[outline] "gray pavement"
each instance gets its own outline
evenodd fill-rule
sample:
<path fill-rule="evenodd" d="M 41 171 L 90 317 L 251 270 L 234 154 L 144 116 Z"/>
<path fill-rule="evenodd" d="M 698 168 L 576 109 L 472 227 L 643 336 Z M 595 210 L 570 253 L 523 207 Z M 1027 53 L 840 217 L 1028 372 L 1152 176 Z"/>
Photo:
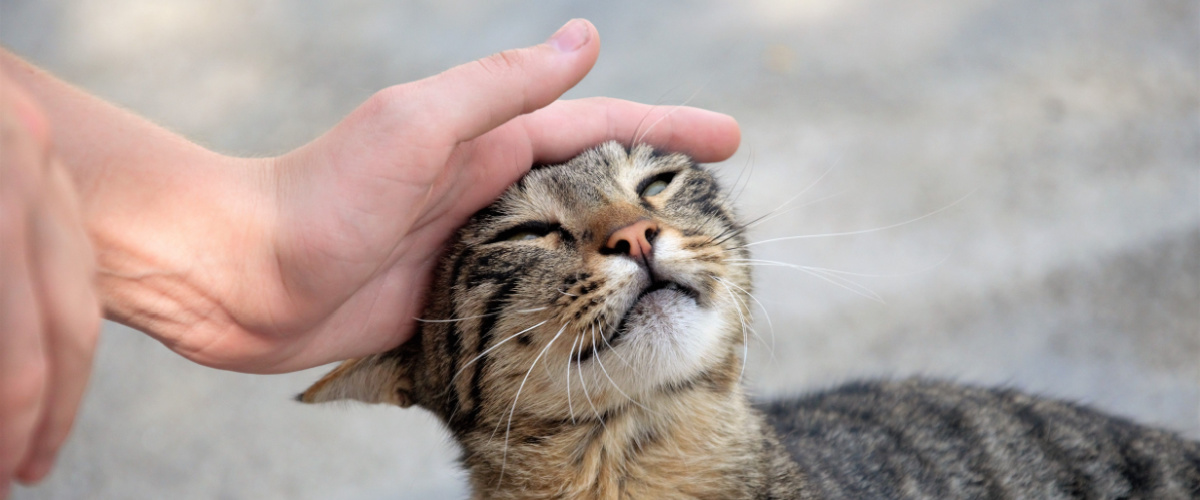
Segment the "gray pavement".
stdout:
<path fill-rule="evenodd" d="M 1014 387 L 1075 399 L 1200 439 L 1200 3 L 1191 0 L 1130 2 L 1120 0 L 891 2 L 886 0 L 701 2 L 357 1 L 240 2 L 232 0 L 0 0 L 0 43 L 62 77 L 222 152 L 257 156 L 279 154 L 318 135 L 378 88 L 426 76 L 492 52 L 539 42 L 570 17 L 588 17 L 605 40 L 600 63 L 570 97 L 604 95 L 648 102 L 695 105 L 733 114 L 743 124 L 744 144 L 737 157 L 715 168 L 729 181 L 750 179 L 737 198 L 747 218 L 768 212 L 814 183 L 787 212 L 754 229 L 753 240 L 882 228 L 860 234 L 764 243 L 753 248 L 761 259 L 852 272 L 827 280 L 790 268 L 758 268 L 756 294 L 771 318 L 759 313 L 747 378 L 758 395 L 793 393 L 863 376 L 925 374 Z M 15 491 L 16 499 L 458 498 L 466 494 L 448 437 L 424 411 L 362 406 L 304 407 L 289 400 L 325 369 L 269 377 L 222 372 L 190 364 L 138 332 L 106 324 L 90 391 L 58 468 L 44 485 Z"/>

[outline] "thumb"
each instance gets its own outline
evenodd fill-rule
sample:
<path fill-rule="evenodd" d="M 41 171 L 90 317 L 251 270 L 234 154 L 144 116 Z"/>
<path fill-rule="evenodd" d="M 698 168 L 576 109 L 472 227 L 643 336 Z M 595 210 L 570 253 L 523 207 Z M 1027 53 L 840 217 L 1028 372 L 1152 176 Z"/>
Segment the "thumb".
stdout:
<path fill-rule="evenodd" d="M 582 79 L 594 65 L 599 53 L 599 37 L 594 26 L 585 19 L 573 19 L 564 25 L 544 43 L 527 48 L 510 50 L 452 68 L 442 73 L 401 88 L 413 93 L 404 96 L 414 108 L 414 116 L 427 117 L 427 123 L 439 128 L 442 136 L 451 138 L 457 143 L 471 140 L 522 114 L 532 112 L 553 102 Z"/>

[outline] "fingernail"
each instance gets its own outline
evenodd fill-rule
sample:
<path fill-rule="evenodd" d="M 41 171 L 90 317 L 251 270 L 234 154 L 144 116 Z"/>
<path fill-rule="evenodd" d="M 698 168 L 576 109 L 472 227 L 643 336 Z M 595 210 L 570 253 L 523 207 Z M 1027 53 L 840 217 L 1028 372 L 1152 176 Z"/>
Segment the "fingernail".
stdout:
<path fill-rule="evenodd" d="M 559 50 L 561 52 L 573 52 L 588 42 L 591 34 L 586 21 L 579 19 L 572 19 L 564 25 L 548 39 L 547 43 Z"/>

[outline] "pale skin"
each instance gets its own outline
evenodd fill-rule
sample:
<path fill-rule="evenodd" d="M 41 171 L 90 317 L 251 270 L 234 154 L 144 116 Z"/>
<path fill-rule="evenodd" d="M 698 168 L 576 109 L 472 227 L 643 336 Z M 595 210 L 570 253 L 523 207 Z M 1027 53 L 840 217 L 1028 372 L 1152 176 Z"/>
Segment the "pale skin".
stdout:
<path fill-rule="evenodd" d="M 543 44 L 496 54 L 423 80 L 387 88 L 375 94 L 324 135 L 291 152 L 275 158 L 235 158 L 209 151 L 145 120 L 76 89 L 0 49 L 0 315 L 0 498 L 7 498 L 12 481 L 34 483 L 45 477 L 69 432 L 87 383 L 101 316 L 140 329 L 188 359 L 215 368 L 256 373 L 287 372 L 386 350 L 409 339 L 423 304 L 423 292 L 446 238 L 473 213 L 488 204 L 534 163 L 556 163 L 604 140 L 626 141 L 644 131 L 643 141 L 664 149 L 685 152 L 706 163 L 732 156 L 740 139 L 737 124 L 727 116 L 687 107 L 656 107 L 610 99 L 556 100 L 588 73 L 599 54 L 599 36 L 588 21 L 574 19 Z"/>

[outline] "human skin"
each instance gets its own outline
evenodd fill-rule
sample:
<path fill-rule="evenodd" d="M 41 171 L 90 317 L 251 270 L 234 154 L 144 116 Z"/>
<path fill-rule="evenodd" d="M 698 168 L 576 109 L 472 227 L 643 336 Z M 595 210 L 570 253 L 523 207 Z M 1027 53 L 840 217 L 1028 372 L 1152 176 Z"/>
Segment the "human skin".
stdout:
<path fill-rule="evenodd" d="M 560 162 L 603 140 L 627 141 L 638 132 L 642 141 L 707 162 L 723 160 L 735 152 L 740 137 L 736 122 L 727 116 L 686 107 L 656 107 L 603 98 L 556 101 L 591 69 L 599 53 L 599 36 L 588 21 L 574 19 L 543 44 L 496 54 L 423 80 L 387 88 L 372 96 L 331 130 L 302 147 L 277 158 L 235 158 L 212 152 L 56 79 L 0 49 L 0 146 L 0 327 L 0 498 L 6 497 L 11 481 L 36 482 L 46 475 L 68 433 L 86 385 L 101 315 L 149 334 L 186 358 L 211 367 L 254 373 L 288 372 L 390 349 L 410 338 L 443 243 L 471 214 L 489 203 L 534 164 Z"/>

